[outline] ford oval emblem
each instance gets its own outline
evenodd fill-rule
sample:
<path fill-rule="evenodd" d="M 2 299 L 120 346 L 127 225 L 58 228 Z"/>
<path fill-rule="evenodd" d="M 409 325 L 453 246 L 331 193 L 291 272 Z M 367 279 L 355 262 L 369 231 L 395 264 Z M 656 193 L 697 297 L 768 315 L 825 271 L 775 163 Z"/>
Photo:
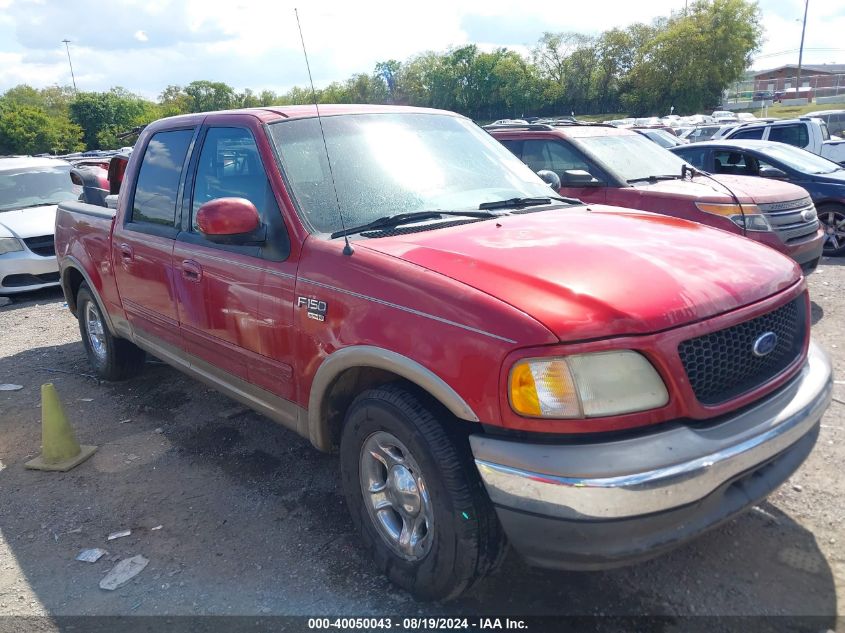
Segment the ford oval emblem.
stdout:
<path fill-rule="evenodd" d="M 774 351 L 778 341 L 777 335 L 773 332 L 766 332 L 759 336 L 754 342 L 752 348 L 753 354 L 758 357 L 764 357 Z"/>
<path fill-rule="evenodd" d="M 802 211 L 801 216 L 804 221 L 807 222 L 814 220 L 817 216 L 815 209 L 806 209 Z"/>

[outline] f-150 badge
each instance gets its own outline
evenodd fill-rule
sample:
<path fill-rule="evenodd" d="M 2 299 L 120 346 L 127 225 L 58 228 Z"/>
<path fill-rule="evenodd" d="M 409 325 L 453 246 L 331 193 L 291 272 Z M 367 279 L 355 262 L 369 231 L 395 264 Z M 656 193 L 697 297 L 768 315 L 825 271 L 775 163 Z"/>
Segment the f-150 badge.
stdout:
<path fill-rule="evenodd" d="M 327 310 L 327 306 L 326 302 L 312 298 L 299 296 L 297 302 L 297 307 L 301 308 L 305 307 L 307 312 L 306 313 L 308 318 L 322 322 L 325 321 Z"/>

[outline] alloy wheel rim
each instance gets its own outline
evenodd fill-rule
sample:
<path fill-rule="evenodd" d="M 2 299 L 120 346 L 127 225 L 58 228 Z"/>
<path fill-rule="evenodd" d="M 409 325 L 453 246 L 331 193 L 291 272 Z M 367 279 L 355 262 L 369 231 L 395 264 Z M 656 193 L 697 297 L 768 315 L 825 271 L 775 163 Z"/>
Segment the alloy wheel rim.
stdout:
<path fill-rule="evenodd" d="M 105 334 L 103 324 L 98 312 L 93 304 L 89 302 L 86 306 L 85 315 L 86 332 L 90 346 L 95 355 L 100 361 L 104 361 L 106 357 L 106 349 Z"/>
<path fill-rule="evenodd" d="M 834 211 L 824 211 L 819 217 L 823 225 L 825 234 L 824 249 L 830 251 L 837 250 L 845 245 L 845 213 Z"/>
<path fill-rule="evenodd" d="M 413 561 L 423 558 L 430 550 L 433 538 L 433 515 L 431 499 L 418 463 L 404 444 L 390 432 L 380 431 L 370 435 L 363 443 L 360 456 L 360 483 L 365 505 L 369 515 L 381 537 L 394 552 L 406 560 Z"/>

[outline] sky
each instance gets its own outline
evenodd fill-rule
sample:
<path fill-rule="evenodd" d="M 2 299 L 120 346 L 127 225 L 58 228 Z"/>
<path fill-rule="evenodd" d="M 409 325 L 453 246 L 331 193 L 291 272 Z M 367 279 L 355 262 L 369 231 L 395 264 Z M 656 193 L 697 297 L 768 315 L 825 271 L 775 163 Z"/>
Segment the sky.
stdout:
<path fill-rule="evenodd" d="M 474 43 L 487 51 L 501 45 L 526 54 L 544 31 L 573 31 L 590 34 L 651 19 L 683 8 L 685 0 L 636 2 L 629 0 L 592 0 L 586 3 L 508 2 L 501 0 L 442 0 L 375 2 L 340 0 L 301 2 L 237 0 L 0 0 L 0 92 L 23 82 L 36 87 L 72 83 L 64 39 L 70 40 L 70 52 L 78 90 L 101 91 L 118 85 L 149 98 L 156 98 L 168 84 L 184 85 L 198 79 L 226 82 L 238 89 L 283 91 L 308 82 L 294 10 L 297 5 L 316 87 L 343 80 L 356 72 L 371 72 L 378 61 L 393 59 L 402 61 L 417 53 Z M 766 40 L 752 67 L 760 70 L 798 61 L 804 0 L 760 0 Z M 838 0 L 809 0 L 804 64 L 845 63 L 845 2 Z"/>

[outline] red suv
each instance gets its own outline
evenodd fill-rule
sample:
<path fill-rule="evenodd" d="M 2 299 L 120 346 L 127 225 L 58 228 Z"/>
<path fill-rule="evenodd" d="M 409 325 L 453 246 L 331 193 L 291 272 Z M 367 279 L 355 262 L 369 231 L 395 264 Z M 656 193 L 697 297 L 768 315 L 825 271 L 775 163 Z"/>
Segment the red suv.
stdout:
<path fill-rule="evenodd" d="M 534 171 L 550 170 L 561 180 L 560 193 L 586 202 L 639 209 L 691 220 L 749 237 L 792 257 L 807 275 L 815 269 L 821 256 L 824 238 L 812 200 L 804 189 L 787 183 L 742 176 L 711 176 L 692 169 L 683 160 L 635 132 L 607 125 L 572 124 L 568 125 L 494 125 L 484 128 Z"/>

